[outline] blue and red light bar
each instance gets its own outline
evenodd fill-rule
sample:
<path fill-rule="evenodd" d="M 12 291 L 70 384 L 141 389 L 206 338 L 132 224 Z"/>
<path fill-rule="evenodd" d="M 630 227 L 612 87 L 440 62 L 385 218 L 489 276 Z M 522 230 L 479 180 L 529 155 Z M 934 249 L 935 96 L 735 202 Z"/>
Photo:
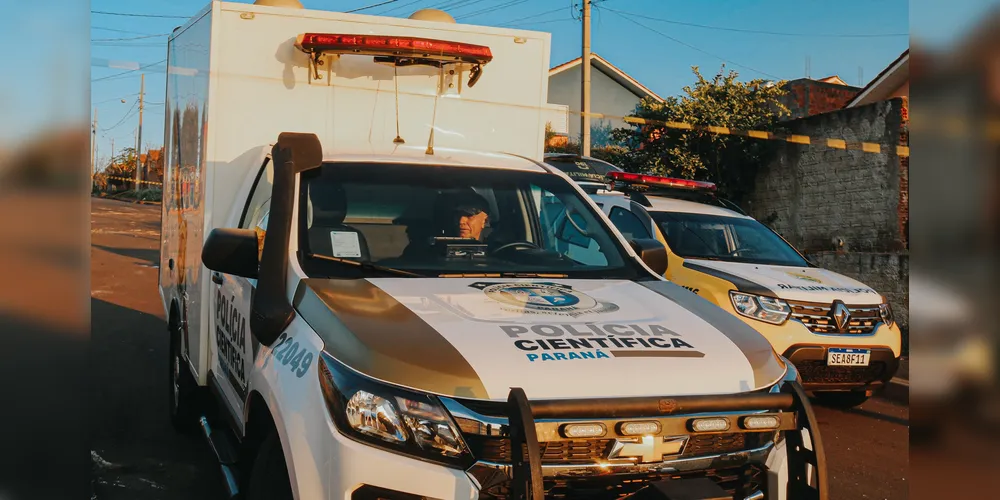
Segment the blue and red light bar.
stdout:
<path fill-rule="evenodd" d="M 484 64 L 492 60 L 492 54 L 489 47 L 465 43 L 403 36 L 306 33 L 298 36 L 296 46 L 305 52 L 325 52 L 392 57 L 399 57 Z"/>
<path fill-rule="evenodd" d="M 624 172 L 613 171 L 608 173 L 608 177 L 616 182 L 621 182 L 631 184 L 639 184 L 654 187 L 664 187 L 685 189 L 703 191 L 716 191 L 717 187 L 714 183 L 702 181 L 646 175 Z"/>

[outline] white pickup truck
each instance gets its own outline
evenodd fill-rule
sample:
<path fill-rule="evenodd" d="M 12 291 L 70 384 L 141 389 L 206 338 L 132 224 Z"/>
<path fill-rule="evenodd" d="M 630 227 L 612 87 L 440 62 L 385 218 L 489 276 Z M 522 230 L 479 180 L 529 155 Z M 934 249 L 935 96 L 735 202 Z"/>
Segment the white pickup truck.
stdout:
<path fill-rule="evenodd" d="M 545 121 L 557 108 L 546 104 L 549 34 L 456 24 L 441 12 L 422 12 L 403 19 L 215 2 L 170 37 L 160 290 L 171 334 L 171 417 L 178 429 L 201 430 L 217 455 L 230 495 L 256 499 L 404 499 L 681 498 L 827 498 L 826 468 L 816 423 L 793 368 L 754 330 L 725 311 L 661 278 L 666 252 L 658 241 L 626 240 L 577 185 L 541 160 Z"/>

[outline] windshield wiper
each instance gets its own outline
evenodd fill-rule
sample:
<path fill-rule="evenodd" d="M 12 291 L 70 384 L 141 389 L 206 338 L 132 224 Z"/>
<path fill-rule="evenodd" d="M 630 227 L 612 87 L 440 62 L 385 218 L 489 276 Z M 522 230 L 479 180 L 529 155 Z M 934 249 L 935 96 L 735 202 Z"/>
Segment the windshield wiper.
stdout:
<path fill-rule="evenodd" d="M 501 277 L 514 278 L 566 278 L 569 276 L 567 274 L 555 273 L 544 273 L 522 272 L 508 272 L 504 273 L 501 273 Z"/>
<path fill-rule="evenodd" d="M 414 277 L 423 277 L 423 275 L 407 271 L 379 265 L 366 261 L 363 262 L 317 254 L 310 253 L 305 255 L 311 258 L 355 266 L 365 270 L 382 272 L 401 276 Z"/>

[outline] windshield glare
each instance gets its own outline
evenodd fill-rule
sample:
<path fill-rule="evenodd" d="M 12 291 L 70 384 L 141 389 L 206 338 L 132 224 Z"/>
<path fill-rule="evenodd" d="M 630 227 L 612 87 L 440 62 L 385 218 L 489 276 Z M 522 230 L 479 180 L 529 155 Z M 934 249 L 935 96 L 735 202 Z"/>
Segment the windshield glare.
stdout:
<path fill-rule="evenodd" d="M 302 174 L 300 186 L 300 244 L 304 271 L 311 276 L 345 277 L 394 270 L 425 276 L 481 274 L 517 274 L 568 277 L 635 278 L 637 271 L 617 239 L 611 235 L 585 201 L 564 179 L 548 174 L 499 169 L 393 164 L 356 164 L 335 163 Z M 345 266 L 344 260 L 378 266 Z"/>
<path fill-rule="evenodd" d="M 775 233 L 754 219 L 687 213 L 652 212 L 651 215 L 663 232 L 670 248 L 677 255 L 686 258 L 697 258 L 735 262 L 805 267 L 809 264 L 789 245 Z"/>

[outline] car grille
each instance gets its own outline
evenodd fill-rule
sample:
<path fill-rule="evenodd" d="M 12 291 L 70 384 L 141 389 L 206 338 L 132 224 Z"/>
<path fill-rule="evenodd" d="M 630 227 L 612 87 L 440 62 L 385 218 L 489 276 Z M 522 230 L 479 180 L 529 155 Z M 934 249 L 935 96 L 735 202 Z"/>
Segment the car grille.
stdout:
<path fill-rule="evenodd" d="M 762 491 L 767 499 L 767 483 L 766 468 L 756 465 L 675 474 L 667 473 L 659 473 L 570 478 L 548 478 L 544 482 L 545 499 L 613 500 L 632 494 L 652 482 L 673 479 L 709 478 L 734 498 L 744 498 L 751 493 L 757 491 Z M 477 477 L 483 488 L 480 492 L 480 500 L 506 500 L 510 493 L 508 480 L 496 480 L 500 477 L 487 471 L 482 471 L 483 474 L 488 474 L 492 477 Z"/>
<path fill-rule="evenodd" d="M 734 452 L 762 447 L 775 436 L 773 432 L 751 432 L 741 433 L 691 435 L 679 458 L 687 458 L 708 455 Z M 614 443 L 614 439 L 594 439 L 588 440 L 555 441 L 539 443 L 543 464 L 592 464 L 606 459 Z M 503 437 L 466 434 L 465 439 L 477 460 L 509 465 L 511 452 L 509 440 Z M 526 448 L 523 452 L 526 457 Z"/>
<path fill-rule="evenodd" d="M 792 309 L 792 318 L 802 323 L 813 333 L 837 335 L 862 335 L 871 334 L 881 321 L 878 305 L 846 305 L 850 315 L 850 320 L 844 329 L 839 329 L 833 317 L 833 304 L 798 301 L 786 301 Z"/>
<path fill-rule="evenodd" d="M 879 361 L 872 361 L 869 366 L 827 366 L 826 361 L 820 360 L 799 361 L 795 364 L 804 384 L 813 383 L 848 383 L 867 384 L 880 379 L 884 376 L 887 368 L 886 363 Z"/>

